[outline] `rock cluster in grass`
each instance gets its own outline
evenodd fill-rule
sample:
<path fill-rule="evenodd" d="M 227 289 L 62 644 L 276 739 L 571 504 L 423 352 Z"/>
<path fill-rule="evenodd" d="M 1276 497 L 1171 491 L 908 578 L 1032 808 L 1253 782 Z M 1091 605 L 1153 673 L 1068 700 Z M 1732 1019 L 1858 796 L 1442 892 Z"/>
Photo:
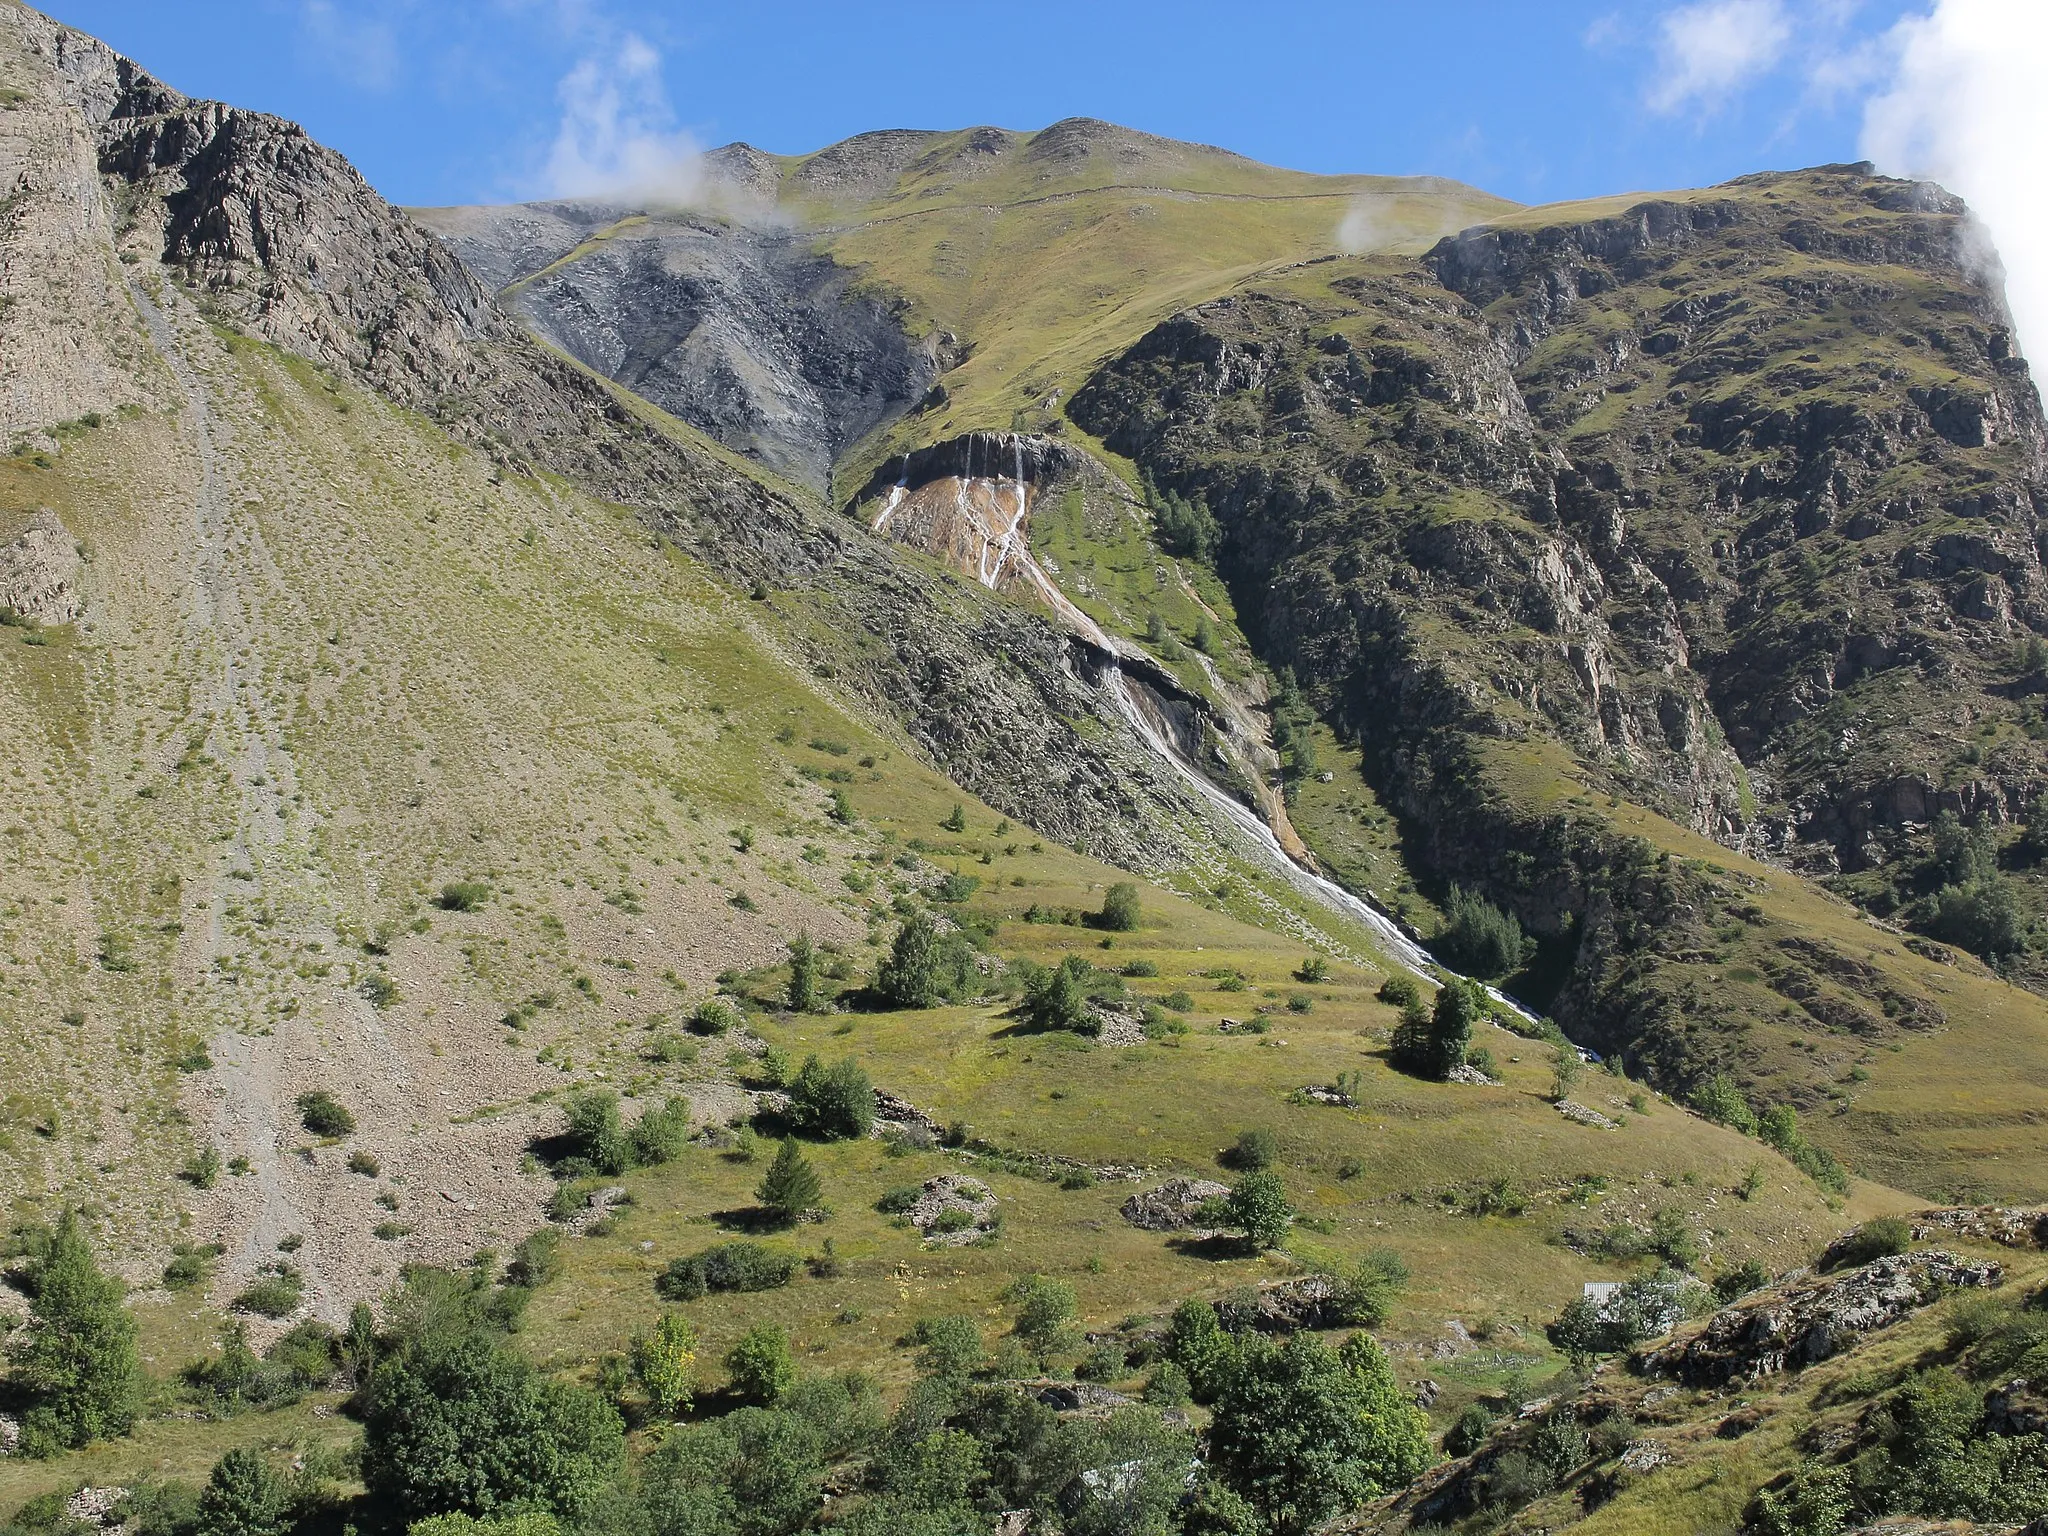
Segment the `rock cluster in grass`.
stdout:
<path fill-rule="evenodd" d="M 998 1213 L 997 1199 L 985 1183 L 969 1176 L 949 1173 L 925 1180 L 918 1200 L 904 1213 L 912 1226 L 928 1241 L 954 1247 L 974 1242 L 994 1229 Z"/>
<path fill-rule="evenodd" d="M 2018 1249 L 2048 1248 L 2048 1207 L 2019 1207 L 1979 1206 L 1931 1209 L 1918 1212 L 1906 1218 L 1915 1242 L 1951 1238 L 1991 1242 Z"/>
<path fill-rule="evenodd" d="M 1215 1181 L 1190 1178 L 1174 1178 L 1155 1189 L 1135 1193 L 1126 1200 L 1120 1210 L 1123 1220 L 1146 1231 L 1185 1232 L 1205 1225 L 1201 1219 L 1203 1207 L 1209 1202 L 1228 1196 L 1228 1187 Z"/>
<path fill-rule="evenodd" d="M 908 1101 L 877 1088 L 874 1093 L 875 1113 L 871 1134 L 879 1138 L 901 1137 L 921 1146 L 935 1146 L 945 1134 L 945 1129 L 937 1120 Z"/>
<path fill-rule="evenodd" d="M 1798 1274 L 1719 1311 L 1697 1332 L 1640 1354 L 1636 1363 L 1645 1374 L 1673 1376 L 1693 1386 L 1717 1385 L 1769 1376 L 1820 1362 L 1853 1346 L 1862 1336 L 1891 1325 L 1953 1289 L 1993 1287 L 2002 1279 L 2003 1268 L 1994 1261 L 1969 1261 L 1941 1249 L 1883 1257 L 1857 1270 L 1824 1280 Z"/>
<path fill-rule="evenodd" d="M 1556 1110 L 1567 1119 L 1588 1127 L 1612 1130 L 1620 1128 L 1617 1121 L 1588 1107 L 1570 1100 L 1560 1100 L 1555 1103 Z"/>

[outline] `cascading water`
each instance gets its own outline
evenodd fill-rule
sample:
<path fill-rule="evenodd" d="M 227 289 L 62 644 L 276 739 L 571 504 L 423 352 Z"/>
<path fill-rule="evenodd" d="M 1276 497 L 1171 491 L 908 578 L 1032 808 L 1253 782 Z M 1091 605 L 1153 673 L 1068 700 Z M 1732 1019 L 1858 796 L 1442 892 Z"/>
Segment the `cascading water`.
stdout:
<path fill-rule="evenodd" d="M 1265 820 L 1217 786 L 1181 753 L 1169 734 L 1140 701 L 1123 672 L 1118 648 L 1093 620 L 1076 606 L 1036 560 L 1026 544 L 1014 548 L 1015 563 L 1041 597 L 1105 658 L 1104 683 L 1119 710 L 1143 743 L 1246 838 L 1259 860 L 1299 892 L 1367 928 L 1395 962 L 1427 978 L 1451 974 L 1384 913 L 1336 883 L 1299 864 L 1287 852 Z M 1020 441 L 1016 446 L 1017 510 L 992 569 L 984 559 L 977 570 L 983 586 L 994 588 L 1025 520 L 1028 496 Z M 1536 1023 L 1536 1016 L 1494 986 L 1484 987 L 1489 997 L 1529 1022 Z M 960 493 L 965 516 L 965 479 Z"/>

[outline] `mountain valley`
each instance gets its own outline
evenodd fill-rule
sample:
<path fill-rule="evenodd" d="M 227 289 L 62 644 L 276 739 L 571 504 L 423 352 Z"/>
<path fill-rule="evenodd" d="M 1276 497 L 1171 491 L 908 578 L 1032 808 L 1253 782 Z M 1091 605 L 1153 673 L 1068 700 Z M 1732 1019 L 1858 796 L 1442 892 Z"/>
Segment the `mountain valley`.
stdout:
<path fill-rule="evenodd" d="M 2041 567 L 2048 428 L 2001 299 L 1942 189 L 1834 165 L 1660 195 L 1530 208 L 1436 177 L 1312 176 L 1102 123 L 865 134 L 804 157 L 715 149 L 687 208 L 632 198 L 402 211 L 293 123 L 180 94 L 92 38 L 0 0 L 0 1052 L 0 1180 L 15 1222 L 0 1306 L 0 1508 L 10 1532 L 209 1536 L 368 1526 L 444 1536 L 849 1530 L 1274 1533 L 1389 1529 L 1839 1532 L 1889 1513 L 2007 1531 L 2048 1512 L 2039 1316 L 2048 1287 L 2048 578 Z M 460 1360 L 538 1403 L 499 1464 L 480 1418 L 431 1469 L 407 1417 L 476 1390 Z M 1340 1411 L 1347 1472 L 1265 1443 L 1259 1428 Z M 46 1369 L 70 1284 L 103 1330 Z M 92 1414 L 73 1402 L 126 1326 L 134 1359 Z"/>

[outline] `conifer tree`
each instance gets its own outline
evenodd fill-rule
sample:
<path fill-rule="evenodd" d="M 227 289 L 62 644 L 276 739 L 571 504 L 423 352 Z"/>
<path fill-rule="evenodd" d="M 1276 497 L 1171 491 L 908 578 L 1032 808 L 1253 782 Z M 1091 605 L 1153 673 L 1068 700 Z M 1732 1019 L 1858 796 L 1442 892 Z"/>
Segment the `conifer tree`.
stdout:
<path fill-rule="evenodd" d="M 755 1194 L 762 1206 L 787 1223 L 795 1221 L 806 1211 L 817 1207 L 822 1191 L 821 1181 L 814 1167 L 808 1162 L 794 1138 L 784 1140 Z"/>
<path fill-rule="evenodd" d="M 808 1012 L 817 1006 L 819 995 L 816 956 L 809 934 L 800 932 L 789 944 L 789 959 L 790 973 L 787 997 L 789 1007 L 795 1012 Z"/>
<path fill-rule="evenodd" d="M 885 998 L 899 1008 L 920 1009 L 936 1007 L 943 999 L 940 972 L 940 945 L 936 927 L 927 913 L 914 912 L 899 928 L 890 953 L 877 974 L 876 988 Z"/>
<path fill-rule="evenodd" d="M 98 1269 L 75 1212 L 66 1210 L 30 1275 L 35 1293 L 29 1322 L 12 1350 L 15 1386 L 29 1401 L 22 1428 L 22 1448 L 31 1454 L 49 1455 L 129 1432 L 139 1412 L 142 1381 L 135 1322 L 123 1306 L 124 1285 Z"/>

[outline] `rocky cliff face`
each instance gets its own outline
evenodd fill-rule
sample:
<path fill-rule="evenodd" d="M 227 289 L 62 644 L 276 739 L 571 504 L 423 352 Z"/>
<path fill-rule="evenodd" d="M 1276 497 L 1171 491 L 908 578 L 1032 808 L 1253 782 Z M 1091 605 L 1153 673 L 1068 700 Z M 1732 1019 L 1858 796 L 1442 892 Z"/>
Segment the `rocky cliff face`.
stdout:
<path fill-rule="evenodd" d="M 2044 441 L 2039 400 L 2012 343 L 2000 300 L 1967 266 L 1959 240 L 1960 205 L 1935 189 L 1836 166 L 1791 177 L 1750 178 L 1684 203 L 1649 203 L 1615 219 L 1549 229 L 1479 232 L 1440 243 L 1427 262 L 1444 284 L 1481 307 L 1511 350 L 1533 415 L 1568 460 L 1547 493 L 1562 524 L 1593 544 L 1618 529 L 1668 596 L 1727 738 L 1754 775 L 1767 842 L 1802 868 L 1858 872 L 1895 860 L 1941 808 L 2000 822 L 2021 818 L 2041 781 L 2038 754 L 1993 728 L 2012 692 L 2014 643 L 2048 624 L 2036 535 L 2043 491 Z M 1958 733 L 1985 736 L 1966 759 Z"/>
<path fill-rule="evenodd" d="M 1176 316 L 1099 372 L 1073 401 L 1072 416 L 1173 491 L 1206 500 L 1223 528 L 1217 562 L 1264 657 L 1299 673 L 1332 723 L 1362 744 L 1375 787 L 1414 822 L 1414 845 L 1441 878 L 1480 885 L 1561 946 L 1564 982 L 1540 996 L 1586 1036 L 1683 1081 L 1748 1054 L 1741 1008 L 1707 1029 L 1728 988 L 1702 968 L 1741 896 L 1603 829 L 1597 797 L 1641 802 L 1711 837 L 1829 877 L 1877 911 L 1940 927 L 1931 886 L 1965 877 L 1930 860 L 1929 826 L 1943 809 L 1980 822 L 1989 847 L 2048 781 L 2036 692 L 2042 591 L 2038 536 L 2043 440 L 2038 399 L 2005 329 L 1999 302 L 1957 255 L 1957 205 L 1929 189 L 1832 168 L 1747 182 L 1590 224 L 1475 231 L 1440 243 L 1425 260 L 1315 263 Z M 1814 1016 L 1847 1009 L 1888 1029 L 1922 1014 L 1878 988 L 1825 999 L 1773 968 L 1766 978 Z M 2008 871 L 2030 863 L 2031 838 L 2007 847 Z M 2031 900 L 2024 873 L 1995 890 Z"/>
<path fill-rule="evenodd" d="M 799 484 L 824 494 L 836 459 L 855 443 L 921 400 L 941 369 L 944 350 L 938 338 L 922 345 L 905 334 L 893 303 L 855 287 L 852 273 L 811 250 L 809 241 L 786 224 L 683 212 L 638 213 L 569 202 L 532 208 L 468 209 L 423 215 L 469 263 L 506 287 L 502 300 L 540 336 L 582 362 Z M 558 260 L 586 240 L 595 242 L 572 262 Z"/>

